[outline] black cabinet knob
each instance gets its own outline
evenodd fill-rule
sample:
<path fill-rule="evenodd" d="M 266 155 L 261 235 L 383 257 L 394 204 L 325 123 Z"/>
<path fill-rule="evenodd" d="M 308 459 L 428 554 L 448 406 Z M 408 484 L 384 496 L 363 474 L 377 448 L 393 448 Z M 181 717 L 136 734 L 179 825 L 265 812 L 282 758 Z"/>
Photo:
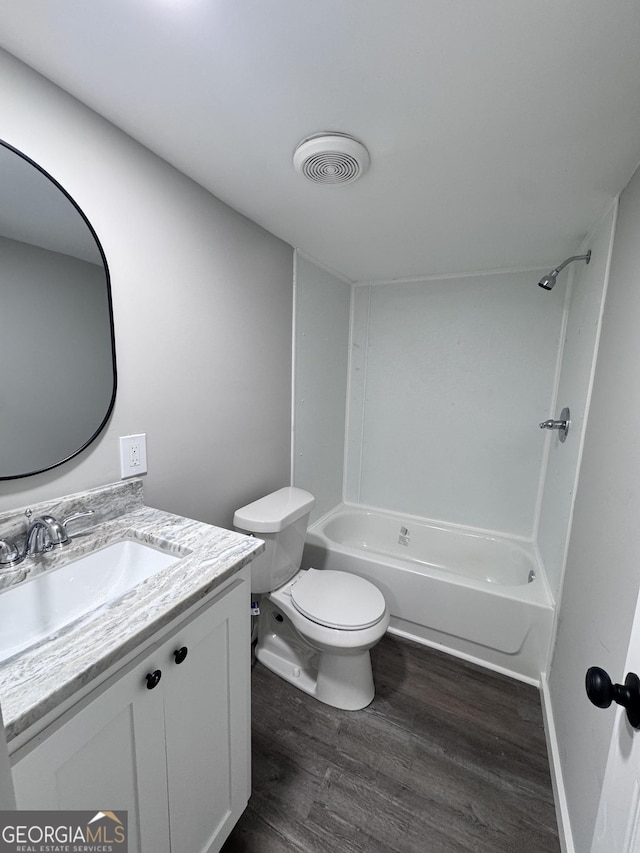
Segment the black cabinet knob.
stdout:
<path fill-rule="evenodd" d="M 184 661 L 187 656 L 188 652 L 188 647 L 184 646 L 173 652 L 175 661 L 176 664 L 180 664 Z"/>
<path fill-rule="evenodd" d="M 640 728 L 640 680 L 635 673 L 627 673 L 624 685 L 618 684 L 613 684 L 607 672 L 598 667 L 591 667 L 587 670 L 585 685 L 588 697 L 593 704 L 600 708 L 608 708 L 613 701 L 625 708 L 630 725 L 635 728 Z"/>
<path fill-rule="evenodd" d="M 146 682 L 147 689 L 154 689 L 159 683 L 161 679 L 161 671 L 156 669 L 155 671 L 146 675 Z"/>

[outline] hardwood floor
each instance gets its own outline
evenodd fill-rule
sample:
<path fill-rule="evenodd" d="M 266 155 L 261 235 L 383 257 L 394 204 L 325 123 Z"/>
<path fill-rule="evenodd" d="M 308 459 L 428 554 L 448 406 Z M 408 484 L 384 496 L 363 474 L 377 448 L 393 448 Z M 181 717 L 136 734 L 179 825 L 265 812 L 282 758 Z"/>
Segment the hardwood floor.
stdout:
<path fill-rule="evenodd" d="M 376 697 L 368 708 L 359 712 L 343 712 L 319 703 L 257 664 L 252 673 L 253 707 L 253 792 L 249 805 L 223 848 L 223 853 L 414 853 L 559 853 L 559 845 L 538 690 L 423 646 L 387 634 L 372 652 Z"/>

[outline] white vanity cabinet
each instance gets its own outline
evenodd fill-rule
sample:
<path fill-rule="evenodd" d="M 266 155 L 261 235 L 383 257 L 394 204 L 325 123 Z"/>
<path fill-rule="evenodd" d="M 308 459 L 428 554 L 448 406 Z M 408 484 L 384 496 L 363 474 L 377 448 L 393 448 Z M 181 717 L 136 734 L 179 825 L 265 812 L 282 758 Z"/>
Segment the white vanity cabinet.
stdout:
<path fill-rule="evenodd" d="M 216 853 L 246 806 L 250 791 L 250 661 L 249 584 L 245 573 L 237 575 L 226 589 L 179 624 L 145 645 L 147 650 L 50 725 L 12 756 L 14 784 L 18 809 L 45 809 L 128 810 L 129 853 Z"/>

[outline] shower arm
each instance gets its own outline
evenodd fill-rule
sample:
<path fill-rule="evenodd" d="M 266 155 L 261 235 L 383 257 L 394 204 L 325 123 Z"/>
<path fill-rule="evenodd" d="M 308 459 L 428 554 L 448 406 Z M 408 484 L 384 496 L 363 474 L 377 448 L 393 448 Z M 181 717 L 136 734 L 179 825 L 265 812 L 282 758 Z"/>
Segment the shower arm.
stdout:
<path fill-rule="evenodd" d="M 591 249 L 586 254 L 571 257 L 562 262 L 558 267 L 554 268 L 550 274 L 555 277 L 569 264 L 575 261 L 581 260 L 585 260 L 587 264 L 590 262 L 591 254 Z"/>

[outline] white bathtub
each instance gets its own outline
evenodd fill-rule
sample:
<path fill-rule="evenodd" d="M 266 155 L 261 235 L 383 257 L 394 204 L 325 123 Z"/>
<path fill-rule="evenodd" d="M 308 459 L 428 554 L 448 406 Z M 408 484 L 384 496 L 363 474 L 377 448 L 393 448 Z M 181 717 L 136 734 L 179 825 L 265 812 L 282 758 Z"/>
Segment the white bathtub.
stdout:
<path fill-rule="evenodd" d="M 302 567 L 345 570 L 369 579 L 384 593 L 392 614 L 390 630 L 469 659 L 532 683 L 539 683 L 540 672 L 547 670 L 554 611 L 553 603 L 542 568 L 530 543 L 392 513 L 380 512 L 349 505 L 341 505 L 309 528 Z"/>

